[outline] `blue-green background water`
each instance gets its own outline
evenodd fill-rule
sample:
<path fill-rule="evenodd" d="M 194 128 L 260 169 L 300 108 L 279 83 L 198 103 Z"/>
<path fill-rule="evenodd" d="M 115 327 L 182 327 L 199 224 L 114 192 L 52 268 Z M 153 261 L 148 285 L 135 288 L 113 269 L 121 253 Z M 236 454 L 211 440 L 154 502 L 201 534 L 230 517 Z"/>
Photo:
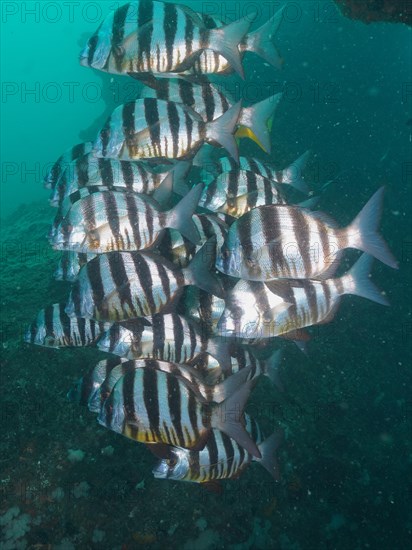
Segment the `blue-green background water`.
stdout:
<path fill-rule="evenodd" d="M 287 13 L 276 40 L 286 64 L 278 73 L 251 56 L 245 63 L 247 81 L 223 80 L 245 100 L 254 101 L 281 90 L 285 93 L 274 124 L 272 161 L 285 166 L 308 148 L 314 153 L 306 177 L 316 191 L 332 179 L 321 196 L 320 207 L 345 225 L 380 185 L 387 186 L 382 231 L 401 265 L 396 272 L 376 262 L 374 280 L 385 289 L 392 304 L 390 310 L 354 297 L 345 299 L 333 324 L 314 330 L 308 357 L 289 347 L 281 370 L 287 395 L 281 396 L 262 383 L 250 407 L 267 429 L 280 422 L 288 434 L 280 456 L 283 473 L 281 484 L 274 486 L 262 468 L 255 465 L 239 480 L 226 483 L 223 497 L 207 493 L 196 486 L 155 481 L 151 475 L 152 458 L 141 447 L 98 427 L 93 416 L 66 403 L 65 394 L 71 383 L 97 361 L 95 352 L 58 352 L 21 345 L 21 328 L 40 308 L 68 292 L 52 281 L 53 255 L 45 241 L 46 223 L 55 213 L 47 207 L 48 192 L 42 188 L 43 171 L 67 148 L 92 136 L 116 104 L 131 99 L 130 81 L 83 68 L 77 63 L 80 47 L 104 14 L 117 5 L 110 2 L 6 2 L 2 3 L 1 64 L 2 95 L 1 164 L 2 271 L 1 284 L 3 358 L 1 378 L 2 415 L 7 433 L 2 442 L 2 515 L 14 505 L 30 517 L 27 544 L 51 544 L 58 548 L 122 548 L 146 547 L 203 548 L 312 548 L 409 548 L 411 528 L 411 400 L 410 371 L 412 324 L 410 315 L 412 242 L 411 228 L 412 136 L 411 28 L 399 24 L 368 25 L 343 18 L 330 0 L 287 2 Z M 281 3 L 185 2 L 195 9 L 207 11 L 257 8 L 262 23 Z M 71 464 L 66 456 L 70 448 L 86 452 L 83 462 Z M 115 449 L 111 458 L 100 451 L 110 445 Z M 65 490 L 60 500 L 54 492 L 58 487 Z M 346 255 L 351 262 L 356 254 Z"/>

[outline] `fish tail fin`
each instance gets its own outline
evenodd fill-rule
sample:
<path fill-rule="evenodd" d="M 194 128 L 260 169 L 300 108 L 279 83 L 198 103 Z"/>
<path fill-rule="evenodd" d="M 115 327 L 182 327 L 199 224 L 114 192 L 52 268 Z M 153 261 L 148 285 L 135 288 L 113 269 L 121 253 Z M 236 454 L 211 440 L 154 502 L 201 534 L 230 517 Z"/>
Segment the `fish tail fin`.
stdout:
<path fill-rule="evenodd" d="M 248 380 L 238 391 L 234 393 L 221 403 L 212 409 L 211 422 L 211 427 L 221 431 L 236 441 L 242 447 L 256 458 L 261 458 L 261 454 L 255 442 L 253 441 L 243 425 L 243 412 L 254 384 L 253 380 Z"/>
<path fill-rule="evenodd" d="M 283 8 L 281 8 L 263 25 L 251 33 L 248 33 L 246 43 L 244 49 L 255 53 L 277 69 L 281 69 L 283 64 L 283 60 L 273 43 L 273 39 L 278 30 L 283 18 Z"/>
<path fill-rule="evenodd" d="M 262 361 L 263 366 L 262 370 L 264 375 L 270 379 L 272 383 L 279 391 L 283 392 L 284 390 L 283 384 L 280 378 L 279 372 L 282 359 L 282 350 L 276 350 L 266 359 Z"/>
<path fill-rule="evenodd" d="M 283 440 L 284 435 L 282 429 L 277 429 L 266 439 L 262 443 L 257 446 L 261 454 L 262 458 L 257 460 L 271 475 L 278 482 L 280 478 L 280 474 L 279 467 L 277 457 L 277 451 L 281 444 Z"/>
<path fill-rule="evenodd" d="M 209 30 L 209 39 L 210 47 L 217 53 L 223 56 L 234 70 L 244 79 L 244 71 L 242 65 L 241 53 L 238 47 L 248 31 L 254 18 L 250 16 L 247 18 L 243 18 L 224 26 L 215 29 Z"/>
<path fill-rule="evenodd" d="M 224 298 L 224 288 L 214 272 L 215 270 L 214 266 L 216 257 L 216 237 L 211 237 L 195 255 L 187 267 L 182 271 L 185 278 L 186 284 L 197 286 L 201 289 L 220 298 Z"/>
<path fill-rule="evenodd" d="M 312 210 L 316 208 L 319 204 L 320 198 L 319 196 L 314 196 L 304 201 L 302 201 L 296 204 L 298 207 Z"/>
<path fill-rule="evenodd" d="M 186 182 L 187 176 L 191 168 L 191 162 L 187 161 L 179 161 L 172 169 L 170 172 L 173 178 L 173 189 L 175 193 L 181 196 L 185 196 L 189 192 L 189 188 Z"/>
<path fill-rule="evenodd" d="M 241 111 L 241 101 L 240 101 L 234 105 L 221 116 L 212 122 L 207 123 L 206 128 L 206 136 L 208 140 L 216 142 L 226 149 L 233 158 L 238 162 L 239 155 L 236 141 L 234 134 L 239 118 Z"/>
<path fill-rule="evenodd" d="M 195 244 L 199 243 L 201 238 L 198 230 L 192 218 L 196 211 L 200 197 L 203 191 L 203 184 L 198 184 L 171 210 L 167 214 L 166 223 L 166 227 L 178 230 L 182 235 Z"/>
<path fill-rule="evenodd" d="M 356 295 L 386 306 L 390 305 L 387 299 L 371 280 L 370 275 L 373 259 L 372 257 L 367 254 L 363 254 L 347 273 L 341 277 L 341 281 L 343 284 L 343 293 L 348 294 Z"/>
<path fill-rule="evenodd" d="M 380 222 L 383 204 L 384 187 L 381 187 L 369 200 L 351 224 L 343 230 L 346 235 L 349 247 L 358 249 L 374 257 L 392 268 L 398 268 L 398 264 L 396 260 L 383 238 L 378 232 L 378 226 Z"/>
<path fill-rule="evenodd" d="M 216 403 L 221 403 L 226 400 L 234 393 L 240 389 L 247 381 L 251 371 L 251 367 L 247 367 L 230 376 L 223 382 L 214 386 L 212 390 L 213 400 Z"/>
<path fill-rule="evenodd" d="M 154 190 L 152 197 L 161 205 L 166 205 L 170 200 L 172 195 L 173 189 L 173 175 L 170 171 L 165 177 L 159 186 Z"/>
<path fill-rule="evenodd" d="M 272 118 L 283 94 L 279 93 L 251 106 L 243 109 L 239 119 L 239 125 L 244 126 L 246 131 L 237 132 L 235 137 L 248 137 L 257 143 L 265 152 L 270 153 L 271 147 L 269 122 Z"/>
<path fill-rule="evenodd" d="M 231 346 L 230 342 L 226 339 L 221 337 L 213 337 L 208 342 L 208 353 L 214 357 L 218 362 L 220 366 L 225 373 L 230 374 L 232 365 L 231 360 L 231 356 L 230 352 Z"/>
<path fill-rule="evenodd" d="M 303 154 L 295 161 L 289 166 L 282 171 L 282 183 L 287 184 L 305 194 L 308 194 L 309 190 L 307 185 L 302 176 L 302 174 L 305 168 L 310 155 L 310 151 L 307 151 Z"/>

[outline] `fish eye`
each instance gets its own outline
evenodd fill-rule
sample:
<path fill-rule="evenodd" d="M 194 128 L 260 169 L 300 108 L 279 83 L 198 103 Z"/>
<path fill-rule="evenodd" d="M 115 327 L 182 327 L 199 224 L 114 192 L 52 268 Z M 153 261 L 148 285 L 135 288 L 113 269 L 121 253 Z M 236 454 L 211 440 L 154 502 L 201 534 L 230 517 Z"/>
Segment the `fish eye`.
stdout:
<path fill-rule="evenodd" d="M 169 468 L 174 468 L 176 466 L 177 462 L 178 461 L 176 456 L 174 455 L 172 455 L 167 461 Z"/>

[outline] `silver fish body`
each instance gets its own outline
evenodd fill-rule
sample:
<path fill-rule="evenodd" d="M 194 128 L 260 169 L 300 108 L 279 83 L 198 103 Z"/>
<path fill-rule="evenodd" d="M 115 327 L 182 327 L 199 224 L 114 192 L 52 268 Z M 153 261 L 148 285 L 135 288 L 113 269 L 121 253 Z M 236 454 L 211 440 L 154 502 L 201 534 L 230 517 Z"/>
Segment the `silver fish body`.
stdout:
<path fill-rule="evenodd" d="M 239 281 L 227 295 L 226 308 L 217 326 L 217 333 L 222 336 L 259 340 L 284 335 L 306 327 L 331 321 L 339 307 L 342 296 L 346 294 L 358 295 L 386 306 L 388 301 L 370 280 L 370 273 L 372 258 L 365 254 L 354 265 L 351 270 L 341 277 L 323 280 L 276 280 L 267 282 Z"/>
<path fill-rule="evenodd" d="M 123 321 L 164 312 L 178 299 L 184 286 L 194 284 L 214 294 L 222 296 L 222 287 L 213 274 L 209 272 L 213 256 L 208 255 L 207 250 L 202 248 L 186 269 L 181 270 L 166 260 L 153 253 L 121 252 L 117 253 L 101 254 L 86 264 L 81 270 L 72 290 L 66 310 L 67 315 L 111 321 Z"/>
<path fill-rule="evenodd" d="M 52 238 L 52 243 L 55 249 L 68 250 L 82 252 L 108 252 L 118 250 L 132 251 L 145 249 L 153 246 L 160 234 L 167 227 L 175 227 L 186 234 L 188 238 L 196 242 L 199 240 L 199 234 L 191 218 L 196 208 L 202 188 L 195 188 L 173 209 L 166 212 L 162 212 L 158 203 L 153 199 L 142 194 L 126 193 L 117 191 L 97 192 L 88 195 L 73 204 L 67 213 L 57 226 L 56 233 Z"/>
<path fill-rule="evenodd" d="M 233 434 L 238 442 L 256 456 L 261 457 L 257 447 L 241 424 L 241 416 L 252 385 L 251 382 L 246 382 L 241 388 L 219 404 L 207 401 L 202 397 L 190 382 L 171 373 L 149 368 L 138 368 L 128 372 L 118 380 L 110 394 L 103 404 L 98 419 L 99 423 L 112 430 L 136 441 L 147 443 L 164 443 L 190 449 L 199 449 L 203 448 L 213 428 L 217 428 L 227 433 Z M 223 412 L 233 405 L 234 402 L 237 406 L 238 414 L 229 420 Z"/>
<path fill-rule="evenodd" d="M 90 319 L 78 319 L 73 317 L 69 317 L 65 312 L 65 304 L 54 304 L 41 310 L 38 314 L 36 319 L 27 330 L 25 336 L 25 342 L 51 348 L 78 347 L 93 345 L 100 336 L 110 327 L 110 323 L 99 323 Z"/>
<path fill-rule="evenodd" d="M 205 123 L 200 115 L 191 108 L 179 103 L 151 98 L 145 98 L 116 107 L 99 134 L 94 144 L 94 154 L 98 157 L 104 157 L 122 160 L 157 159 L 178 159 L 187 158 L 194 155 L 204 142 L 218 143 L 226 148 L 233 157 L 237 159 L 237 146 L 233 136 L 241 110 L 240 102 L 233 106 L 220 117 L 212 122 Z"/>
<path fill-rule="evenodd" d="M 279 206 L 275 205 L 256 207 L 234 222 L 230 227 L 225 244 L 222 248 L 216 262 L 216 267 L 227 275 L 253 281 L 268 281 L 278 278 L 311 279 L 332 277 L 337 268 L 343 251 L 347 248 L 355 248 L 371 254 L 391 267 L 397 267 L 396 261 L 377 230 L 382 208 L 383 188 L 377 191 L 350 225 L 342 229 L 338 228 L 336 222 L 325 214 L 294 206 Z"/>

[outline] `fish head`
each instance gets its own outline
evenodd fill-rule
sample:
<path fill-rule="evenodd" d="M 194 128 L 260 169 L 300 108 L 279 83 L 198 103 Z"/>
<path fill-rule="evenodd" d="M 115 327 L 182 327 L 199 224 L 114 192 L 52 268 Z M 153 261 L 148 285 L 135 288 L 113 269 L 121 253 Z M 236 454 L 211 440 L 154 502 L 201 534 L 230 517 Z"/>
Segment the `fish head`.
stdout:
<path fill-rule="evenodd" d="M 108 62 L 108 60 L 112 51 L 112 34 L 110 30 L 110 27 L 112 23 L 112 18 L 108 17 L 100 25 L 96 31 L 88 40 L 86 44 L 80 53 L 79 59 L 81 66 L 96 68 L 94 69 L 104 70 Z"/>
<path fill-rule="evenodd" d="M 180 480 L 186 477 L 190 469 L 189 458 L 190 452 L 188 449 L 178 448 L 171 448 L 169 458 L 160 460 L 152 472 L 155 478 L 160 479 L 169 479 Z"/>

